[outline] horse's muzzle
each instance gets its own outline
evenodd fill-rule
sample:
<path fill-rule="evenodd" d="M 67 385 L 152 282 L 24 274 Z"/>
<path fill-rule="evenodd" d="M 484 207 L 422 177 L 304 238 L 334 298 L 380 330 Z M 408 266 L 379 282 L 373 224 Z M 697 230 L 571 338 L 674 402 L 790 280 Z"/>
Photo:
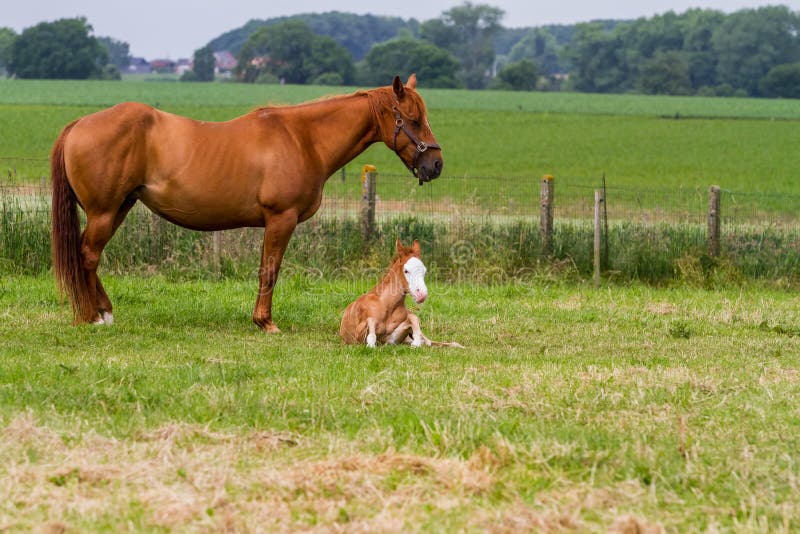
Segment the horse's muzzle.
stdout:
<path fill-rule="evenodd" d="M 429 161 L 420 162 L 418 169 L 418 176 L 420 185 L 425 182 L 429 182 L 439 177 L 443 168 L 443 159 L 439 156 L 437 156 Z"/>

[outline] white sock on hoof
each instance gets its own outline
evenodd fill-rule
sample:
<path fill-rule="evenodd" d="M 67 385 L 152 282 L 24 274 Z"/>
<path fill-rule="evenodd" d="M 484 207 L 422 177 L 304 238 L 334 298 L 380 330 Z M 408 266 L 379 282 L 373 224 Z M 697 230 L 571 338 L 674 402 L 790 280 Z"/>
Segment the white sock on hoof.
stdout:
<path fill-rule="evenodd" d="M 368 334 L 366 341 L 367 346 L 373 348 L 376 346 L 376 339 L 377 339 L 375 334 Z"/>
<path fill-rule="evenodd" d="M 107 325 L 112 325 L 114 321 L 113 314 L 109 312 L 103 312 L 102 317 L 102 321 Z"/>

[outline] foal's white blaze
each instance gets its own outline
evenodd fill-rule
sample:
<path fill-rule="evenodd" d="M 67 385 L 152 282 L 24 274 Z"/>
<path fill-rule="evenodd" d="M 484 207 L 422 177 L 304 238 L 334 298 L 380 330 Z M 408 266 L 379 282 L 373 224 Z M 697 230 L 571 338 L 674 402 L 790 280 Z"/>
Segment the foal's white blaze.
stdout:
<path fill-rule="evenodd" d="M 425 301 L 428 294 L 424 279 L 426 272 L 426 267 L 420 259 L 413 257 L 404 264 L 404 274 L 408 283 L 409 293 L 417 303 L 421 303 Z"/>

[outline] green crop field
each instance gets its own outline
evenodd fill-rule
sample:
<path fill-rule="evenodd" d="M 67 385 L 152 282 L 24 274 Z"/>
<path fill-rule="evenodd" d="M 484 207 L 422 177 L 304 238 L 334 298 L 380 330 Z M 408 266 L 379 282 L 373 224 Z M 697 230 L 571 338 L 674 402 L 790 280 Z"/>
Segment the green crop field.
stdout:
<path fill-rule="evenodd" d="M 368 279 L 330 281 L 299 275 L 281 279 L 276 297 L 276 317 L 284 333 L 265 337 L 250 322 L 254 282 L 167 281 L 158 277 L 106 278 L 118 321 L 111 327 L 71 327 L 68 308 L 59 304 L 49 278 L 11 277 L 0 282 L 2 357 L 0 368 L 0 526 L 25 532 L 45 526 L 77 531 L 168 530 L 548 531 L 695 531 L 788 532 L 800 530 L 797 399 L 800 394 L 800 302 L 796 294 L 758 288 L 710 291 L 687 288 L 610 287 L 599 291 L 542 277 L 513 285 L 429 284 L 431 299 L 418 309 L 423 328 L 432 339 L 459 340 L 466 350 L 342 347 L 337 336 L 340 309 L 373 282 Z"/>
<path fill-rule="evenodd" d="M 514 184 L 510 189 L 524 189 L 547 173 L 572 183 L 594 185 L 605 172 L 610 185 L 640 188 L 708 187 L 712 182 L 734 191 L 800 194 L 797 177 L 800 159 L 796 146 L 800 145 L 800 102 L 781 100 L 653 97 L 642 96 L 421 90 L 428 103 L 433 130 L 444 149 L 445 174 L 434 187 L 443 193 L 464 189 L 462 185 L 449 186 L 447 178 L 472 179 L 478 190 L 485 187 L 479 177 L 502 177 Z M 60 128 L 69 121 L 84 114 L 126 100 L 141 100 L 166 110 L 204 120 L 229 120 L 259 105 L 304 102 L 335 91 L 348 93 L 354 89 L 298 86 L 257 86 L 231 83 L 195 84 L 160 82 L 129 83 L 16 81 L 0 81 L 0 159 L 7 175 L 18 181 L 35 181 L 48 173 L 45 159 Z M 355 176 L 364 163 L 376 164 L 382 173 L 401 174 L 407 171 L 385 146 L 375 146 L 348 165 L 348 173 Z"/>

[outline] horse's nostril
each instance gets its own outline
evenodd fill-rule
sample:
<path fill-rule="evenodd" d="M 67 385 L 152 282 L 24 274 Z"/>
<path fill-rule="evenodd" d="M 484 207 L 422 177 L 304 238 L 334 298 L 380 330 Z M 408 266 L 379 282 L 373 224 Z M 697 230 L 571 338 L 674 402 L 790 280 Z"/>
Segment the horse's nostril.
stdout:
<path fill-rule="evenodd" d="M 438 159 L 434 161 L 434 167 L 438 174 L 439 173 L 442 171 L 443 164 L 442 160 Z"/>

